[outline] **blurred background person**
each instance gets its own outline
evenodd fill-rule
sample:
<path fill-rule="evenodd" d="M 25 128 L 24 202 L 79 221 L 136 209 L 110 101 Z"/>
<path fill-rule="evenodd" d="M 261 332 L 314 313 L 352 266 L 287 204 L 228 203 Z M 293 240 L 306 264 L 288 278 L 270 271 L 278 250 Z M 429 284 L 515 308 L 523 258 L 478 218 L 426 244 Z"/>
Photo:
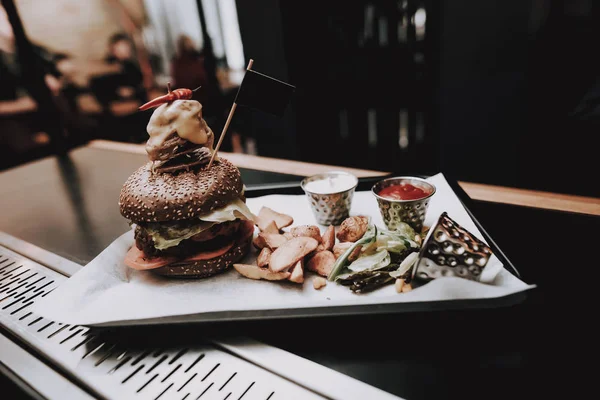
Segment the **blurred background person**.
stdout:
<path fill-rule="evenodd" d="M 109 64 L 115 64 L 119 66 L 121 70 L 117 75 L 120 81 L 120 85 L 117 89 L 117 93 L 121 98 L 126 99 L 133 98 L 143 102 L 147 101 L 146 93 L 143 84 L 143 75 L 135 56 L 133 45 L 129 36 L 123 33 L 116 33 L 109 38 L 108 45 L 108 54 L 105 61 Z"/>
<path fill-rule="evenodd" d="M 223 119 L 224 106 L 221 88 L 216 85 L 214 80 L 209 79 L 208 72 L 205 63 L 205 56 L 202 50 L 198 50 L 194 42 L 188 34 L 183 34 L 178 37 L 176 45 L 176 52 L 171 63 L 171 73 L 173 88 L 186 88 L 193 89 L 201 87 L 195 94 L 193 98 L 203 103 L 203 110 L 204 114 L 210 121 L 214 119 L 216 124 L 219 119 Z"/>
<path fill-rule="evenodd" d="M 201 86 L 205 89 L 198 92 L 198 100 L 205 104 L 206 100 L 206 89 L 208 86 L 207 74 L 205 69 L 203 56 L 201 52 L 197 50 L 193 41 L 188 35 L 180 35 L 177 41 L 176 52 L 171 64 L 171 73 L 173 80 L 173 88 L 187 88 L 194 89 Z"/>
<path fill-rule="evenodd" d="M 193 89 L 201 87 L 194 95 L 194 99 L 202 103 L 203 107 L 203 113 L 208 122 L 218 132 L 221 128 L 222 121 L 226 118 L 227 109 L 225 99 L 220 87 L 214 85 L 214 81 L 209 79 L 207 70 L 205 64 L 205 57 L 202 51 L 198 50 L 190 35 L 183 34 L 178 37 L 176 45 L 176 53 L 171 62 L 171 70 L 172 84 L 173 88 L 186 88 Z M 232 129 L 231 135 L 225 143 L 223 149 L 239 152 L 243 151 L 241 144 L 241 138 L 238 132 Z"/>
<path fill-rule="evenodd" d="M 120 32 L 112 34 L 108 39 L 107 52 L 104 60 L 108 66 L 118 67 L 116 71 L 91 77 L 90 82 L 90 90 L 95 97 L 101 109 L 101 113 L 99 117 L 100 132 L 102 133 L 102 138 L 116 140 L 135 142 L 141 142 L 145 137 L 145 127 L 148 119 L 146 115 L 138 112 L 138 107 L 148 101 L 148 96 L 144 83 L 144 77 L 136 57 L 133 43 L 128 35 Z"/>

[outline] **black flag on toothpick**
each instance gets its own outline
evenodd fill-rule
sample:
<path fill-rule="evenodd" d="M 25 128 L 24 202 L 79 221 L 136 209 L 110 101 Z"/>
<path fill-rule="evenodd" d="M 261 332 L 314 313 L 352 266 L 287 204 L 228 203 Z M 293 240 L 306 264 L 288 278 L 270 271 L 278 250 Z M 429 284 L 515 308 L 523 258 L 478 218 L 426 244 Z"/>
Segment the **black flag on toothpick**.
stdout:
<path fill-rule="evenodd" d="M 250 58 L 245 75 L 229 114 L 218 142 L 213 152 L 207 168 L 211 167 L 219 150 L 236 109 L 239 104 L 251 108 L 263 111 L 281 117 L 284 113 L 295 87 L 286 83 L 252 70 L 253 62 Z"/>
<path fill-rule="evenodd" d="M 295 87 L 289 84 L 263 74 L 250 69 L 248 69 L 245 73 L 242 83 L 238 91 L 235 101 L 238 105 L 255 109 L 281 117 L 284 113 L 295 89 Z"/>

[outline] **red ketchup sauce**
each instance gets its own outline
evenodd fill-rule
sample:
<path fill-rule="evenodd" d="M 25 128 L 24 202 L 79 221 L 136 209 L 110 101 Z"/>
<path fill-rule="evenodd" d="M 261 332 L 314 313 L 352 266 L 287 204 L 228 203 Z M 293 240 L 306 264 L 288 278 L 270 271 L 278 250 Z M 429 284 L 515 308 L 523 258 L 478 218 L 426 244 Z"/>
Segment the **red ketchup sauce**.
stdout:
<path fill-rule="evenodd" d="M 430 191 L 414 186 L 410 184 L 401 184 L 397 185 L 393 185 L 385 188 L 379 191 L 378 195 L 385 198 L 392 200 L 415 200 L 420 199 L 426 197 L 430 194 Z"/>

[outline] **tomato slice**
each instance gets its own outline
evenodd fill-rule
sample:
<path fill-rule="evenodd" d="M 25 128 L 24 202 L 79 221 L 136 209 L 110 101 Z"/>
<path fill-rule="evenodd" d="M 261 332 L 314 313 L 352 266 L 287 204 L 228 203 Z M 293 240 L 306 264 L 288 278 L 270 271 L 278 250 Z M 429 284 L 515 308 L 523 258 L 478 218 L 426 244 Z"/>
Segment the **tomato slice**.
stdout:
<path fill-rule="evenodd" d="M 183 260 L 184 261 L 192 261 L 205 260 L 215 258 L 224 254 L 228 251 L 233 247 L 234 243 L 232 240 L 225 245 L 220 248 L 214 250 L 197 253 L 196 255 L 190 257 Z"/>
<path fill-rule="evenodd" d="M 137 270 L 149 270 L 159 268 L 177 261 L 193 261 L 206 260 L 218 257 L 228 252 L 234 245 L 235 241 L 233 240 L 217 249 L 201 252 L 182 260 L 172 257 L 163 257 L 147 258 L 143 252 L 133 245 L 126 255 L 124 261 L 125 265 Z M 239 228 L 239 236 L 237 242 L 240 243 L 252 236 L 254 232 L 254 225 L 251 221 L 247 221 Z"/>
<path fill-rule="evenodd" d="M 164 257 L 146 258 L 145 254 L 134 245 L 133 245 L 126 255 L 124 261 L 125 265 L 137 270 L 146 270 L 158 268 L 166 265 L 176 261 L 176 258 L 170 257 Z"/>
<path fill-rule="evenodd" d="M 215 258 L 220 256 L 224 254 L 230 250 L 234 244 L 233 240 L 220 248 L 213 250 L 199 253 L 191 257 L 187 258 L 182 261 L 190 261 L 205 260 Z M 237 242 L 240 243 L 249 238 L 249 236 L 253 235 L 254 229 L 254 223 L 250 221 L 246 221 L 239 229 L 239 237 Z"/>

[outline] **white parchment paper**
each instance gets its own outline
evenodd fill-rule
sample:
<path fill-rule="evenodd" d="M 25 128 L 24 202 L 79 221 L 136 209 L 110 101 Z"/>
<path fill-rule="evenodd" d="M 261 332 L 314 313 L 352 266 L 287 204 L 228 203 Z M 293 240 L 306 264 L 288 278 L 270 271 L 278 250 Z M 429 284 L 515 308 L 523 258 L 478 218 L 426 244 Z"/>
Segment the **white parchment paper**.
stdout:
<path fill-rule="evenodd" d="M 133 230 L 118 238 L 93 260 L 41 301 L 36 302 L 35 312 L 49 319 L 69 324 L 90 325 L 115 325 L 161 323 L 172 321 L 203 321 L 210 315 L 210 319 L 230 318 L 241 312 L 261 310 L 273 310 L 279 312 L 289 309 L 394 303 L 435 302 L 454 300 L 498 298 L 533 288 L 505 270 L 497 257 L 492 257 L 485 269 L 481 283 L 453 277 L 440 278 L 416 288 L 411 292 L 398 294 L 392 285 L 364 294 L 354 294 L 346 287 L 330 282 L 320 290 L 313 289 L 312 281 L 316 275 L 306 272 L 304 285 L 285 282 L 258 281 L 242 277 L 233 269 L 211 278 L 198 280 L 182 280 L 163 278 L 146 271 L 137 271 L 127 268 L 122 262 L 126 253 L 133 243 Z M 441 173 L 427 179 L 438 189 L 430 202 L 425 225 L 430 226 L 435 223 L 442 212 L 447 211 L 450 217 L 481 239 L 484 239 Z M 248 207 L 256 214 L 263 205 L 293 216 L 295 224 L 316 224 L 305 195 L 271 195 L 247 200 Z M 377 226 L 384 226 L 375 199 L 369 191 L 355 193 L 351 215 L 369 215 Z M 253 251 L 244 262 L 252 262 L 256 255 Z"/>

